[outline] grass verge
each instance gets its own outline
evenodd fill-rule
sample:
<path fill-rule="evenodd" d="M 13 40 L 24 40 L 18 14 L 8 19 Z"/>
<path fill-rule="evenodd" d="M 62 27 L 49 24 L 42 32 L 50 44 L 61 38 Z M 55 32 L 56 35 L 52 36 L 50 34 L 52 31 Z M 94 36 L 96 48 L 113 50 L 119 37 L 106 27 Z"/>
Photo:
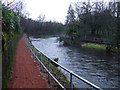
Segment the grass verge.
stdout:
<path fill-rule="evenodd" d="M 66 88 L 70 88 L 70 82 L 67 78 L 61 71 L 61 70 L 58 69 L 57 65 L 56 65 L 51 62 L 50 63 L 50 69 L 51 67 L 50 71 L 57 80 Z M 54 79 L 50 77 L 50 82 L 49 83 L 52 87 L 53 88 L 60 89 L 60 86 L 53 80 Z M 48 58 L 46 56 L 42 56 L 42 61 L 44 65 L 48 68 Z M 35 47 L 31 45 L 31 47 L 34 52 L 38 57 L 40 60 L 41 54 Z M 40 70 L 45 73 L 47 73 L 44 69 Z M 73 85 L 74 89 L 75 89 L 74 83 Z M 36 63 L 37 61 L 34 57 L 34 60 L 36 60 Z M 29 41 L 28 38 L 27 40 Z M 40 65 L 40 64 L 39 63 L 39 65 Z"/>
<path fill-rule="evenodd" d="M 100 44 L 90 43 L 82 43 L 81 47 L 82 45 L 82 47 L 91 48 L 97 49 L 106 50 L 107 45 Z"/>
<path fill-rule="evenodd" d="M 93 48 L 98 50 L 102 50 L 106 51 L 106 49 L 107 45 L 103 44 L 99 44 L 91 43 L 82 43 L 81 46 L 84 47 L 89 48 Z M 120 49 L 117 49 L 117 47 L 112 47 L 111 51 L 109 51 L 115 53 L 120 54 Z"/>
<path fill-rule="evenodd" d="M 50 62 L 50 66 L 51 70 L 50 71 L 54 76 L 64 87 L 69 88 L 70 88 L 70 83 L 66 76 L 57 68 L 55 64 L 51 63 Z M 56 84 L 55 80 L 54 82 L 52 78 L 50 78 L 51 80 L 50 81 L 50 85 L 51 85 L 55 88 L 60 88 L 60 86 Z M 47 68 L 48 66 L 48 60 L 45 56 L 43 59 L 44 66 L 45 65 Z"/>

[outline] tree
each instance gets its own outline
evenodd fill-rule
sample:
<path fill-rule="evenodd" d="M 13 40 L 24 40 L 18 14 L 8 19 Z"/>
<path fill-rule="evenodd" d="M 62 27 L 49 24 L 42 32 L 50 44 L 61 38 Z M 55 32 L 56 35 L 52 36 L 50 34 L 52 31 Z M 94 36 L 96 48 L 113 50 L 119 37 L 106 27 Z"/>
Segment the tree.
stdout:
<path fill-rule="evenodd" d="M 68 11 L 67 19 L 66 22 L 67 24 L 71 24 L 75 22 L 75 12 L 73 8 L 72 9 L 72 5 L 70 5 Z"/>
<path fill-rule="evenodd" d="M 75 12 L 72 6 L 73 5 L 70 5 L 68 11 L 68 13 L 66 23 L 67 27 L 66 28 L 68 34 L 72 34 L 76 32 L 75 29 Z"/>
<path fill-rule="evenodd" d="M 66 34 L 71 37 L 72 37 L 74 33 L 74 35 L 77 36 L 78 40 L 80 40 L 80 37 L 84 42 L 84 40 L 93 41 L 93 39 L 96 40 L 100 40 L 96 42 L 100 43 L 111 44 L 112 46 L 117 45 L 118 48 L 120 48 L 120 17 L 119 13 L 120 7 L 120 2 L 110 2 L 106 3 L 102 1 L 103 2 L 90 2 L 90 0 L 86 1 L 88 2 L 79 2 L 75 3 L 75 9 L 75 10 L 71 7 L 74 7 L 74 6 L 70 5 L 68 9 L 68 13 L 66 23 Z"/>
<path fill-rule="evenodd" d="M 116 36 L 117 43 L 117 48 L 120 49 L 120 2 L 116 2 L 117 6 L 117 35 L 116 33 L 117 37 Z"/>

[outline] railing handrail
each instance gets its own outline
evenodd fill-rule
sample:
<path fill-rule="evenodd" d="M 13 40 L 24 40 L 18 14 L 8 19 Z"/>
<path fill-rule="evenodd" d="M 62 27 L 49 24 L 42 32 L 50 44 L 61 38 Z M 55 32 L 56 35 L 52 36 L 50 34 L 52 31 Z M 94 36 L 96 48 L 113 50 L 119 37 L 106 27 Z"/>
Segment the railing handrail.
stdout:
<path fill-rule="evenodd" d="M 58 65 L 60 67 L 66 71 L 70 73 L 79 79 L 88 84 L 94 88 L 98 89 L 102 89 L 101 88 L 94 84 L 85 79 L 78 75 L 73 72 L 74 71 L 69 70 L 63 66 L 56 62 L 51 58 L 41 51 L 40 52 L 37 48 L 37 50 L 45 56 L 54 63 Z"/>
<path fill-rule="evenodd" d="M 99 90 L 101 90 L 103 89 L 98 86 L 94 84 L 80 76 L 74 73 L 73 71 L 69 70 L 63 66 L 56 62 L 51 58 L 41 51 L 39 51 L 36 47 L 36 49 L 46 57 L 51 61 L 60 67 L 74 76 L 86 83 L 92 87 Z M 36 56 L 32 50 L 31 51 L 38 60 L 39 61 L 40 61 L 38 57 Z"/>

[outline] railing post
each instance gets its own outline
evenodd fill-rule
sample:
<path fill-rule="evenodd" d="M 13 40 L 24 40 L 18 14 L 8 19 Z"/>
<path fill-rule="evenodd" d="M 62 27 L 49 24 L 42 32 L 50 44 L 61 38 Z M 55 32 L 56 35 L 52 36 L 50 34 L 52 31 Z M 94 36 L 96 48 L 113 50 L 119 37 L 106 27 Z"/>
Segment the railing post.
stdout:
<path fill-rule="evenodd" d="M 42 64 L 42 54 L 43 53 L 39 53 L 41 54 L 41 59 L 40 59 Z M 41 71 L 42 69 L 42 65 L 41 63 Z"/>
<path fill-rule="evenodd" d="M 48 58 L 48 69 L 50 73 L 50 60 Z M 48 79 L 50 82 L 50 78 L 48 73 Z"/>
<path fill-rule="evenodd" d="M 36 59 L 37 64 L 39 65 L 39 61 Z M 36 56 L 38 56 L 38 52 L 37 51 Z"/>
<path fill-rule="evenodd" d="M 70 73 L 70 84 L 71 90 L 73 90 L 72 78 L 72 73 Z"/>

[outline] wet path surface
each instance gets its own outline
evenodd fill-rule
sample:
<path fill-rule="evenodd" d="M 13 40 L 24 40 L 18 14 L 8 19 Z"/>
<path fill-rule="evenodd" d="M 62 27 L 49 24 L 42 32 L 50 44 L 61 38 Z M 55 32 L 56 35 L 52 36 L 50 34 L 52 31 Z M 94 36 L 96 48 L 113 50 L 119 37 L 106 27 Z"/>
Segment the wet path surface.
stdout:
<path fill-rule="evenodd" d="M 25 44 L 25 33 L 22 38 L 20 40 L 17 47 L 15 55 L 13 62 L 11 73 L 10 78 L 8 83 L 8 87 L 6 88 L 50 88 L 50 86 L 48 84 L 46 79 L 45 79 L 40 71 L 38 66 L 34 61 L 32 57 L 32 55 L 29 51 L 29 50 Z"/>
<path fill-rule="evenodd" d="M 102 51 L 98 50 L 100 51 L 94 49 L 80 48 L 79 49 L 74 47 L 65 47 L 59 44 L 61 43 L 57 42 L 57 37 L 54 37 L 50 38 L 40 38 L 42 39 L 36 38 L 38 39 L 32 38 L 33 39 L 38 41 L 32 41 L 32 44 L 39 50 L 43 52 L 49 56 L 49 57 L 54 58 L 59 58 L 58 64 L 59 63 L 70 70 L 86 79 L 102 88 L 120 88 L 120 57 L 118 56 L 112 56 L 105 53 L 107 52 Z M 73 83 L 75 83 L 76 87 L 82 88 L 86 88 L 86 87 L 90 88 L 90 87 L 82 82 L 76 78 L 73 77 Z M 69 78 L 69 74 L 62 70 L 67 77 Z"/>

